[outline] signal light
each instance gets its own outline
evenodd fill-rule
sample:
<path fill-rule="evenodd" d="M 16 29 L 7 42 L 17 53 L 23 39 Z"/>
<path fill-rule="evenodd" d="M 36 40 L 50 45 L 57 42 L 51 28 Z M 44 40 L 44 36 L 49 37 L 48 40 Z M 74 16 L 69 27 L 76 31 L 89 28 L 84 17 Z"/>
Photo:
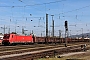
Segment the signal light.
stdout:
<path fill-rule="evenodd" d="M 68 28 L 66 28 L 66 31 L 68 31 Z"/>
<path fill-rule="evenodd" d="M 65 21 L 65 28 L 67 28 L 67 21 Z"/>

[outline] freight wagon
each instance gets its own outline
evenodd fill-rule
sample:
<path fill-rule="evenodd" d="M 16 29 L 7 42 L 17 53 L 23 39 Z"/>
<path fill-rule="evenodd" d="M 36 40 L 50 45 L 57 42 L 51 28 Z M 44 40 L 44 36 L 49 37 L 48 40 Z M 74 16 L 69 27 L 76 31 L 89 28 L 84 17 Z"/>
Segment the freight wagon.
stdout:
<path fill-rule="evenodd" d="M 2 39 L 2 44 L 5 45 L 16 44 L 20 43 L 23 44 L 21 43 L 28 44 L 41 43 L 41 44 L 44 43 L 56 43 L 54 44 L 59 43 L 65 43 L 65 38 L 53 37 L 48 37 L 48 40 L 46 40 L 46 37 L 36 37 L 33 35 L 32 34 L 27 36 L 23 35 L 20 35 L 13 33 L 9 34 L 4 34 L 3 41 Z M 86 42 L 90 40 L 86 40 L 84 39 L 85 40 L 79 39 L 75 39 L 67 38 L 67 41 L 68 43 L 73 42 Z"/>

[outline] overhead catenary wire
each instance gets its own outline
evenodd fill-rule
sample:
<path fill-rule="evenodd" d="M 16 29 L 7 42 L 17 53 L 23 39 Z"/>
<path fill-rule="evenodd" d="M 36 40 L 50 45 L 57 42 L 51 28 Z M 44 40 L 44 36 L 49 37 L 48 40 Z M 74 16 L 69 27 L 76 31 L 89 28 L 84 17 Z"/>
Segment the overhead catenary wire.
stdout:
<path fill-rule="evenodd" d="M 13 7 L 11 8 L 18 7 L 22 7 L 31 6 L 42 5 L 46 4 L 44 5 L 49 4 L 60 2 L 65 1 L 67 0 L 61 0 L 59 1 L 55 1 L 46 3 L 36 4 L 31 5 L 19 6 L 0 6 L 1 7 Z M 79 10 L 85 8 L 90 7 L 90 5 L 86 5 L 88 6 L 83 6 L 83 7 L 72 10 L 60 13 L 58 15 L 71 12 Z M 22 2 L 24 1 L 20 0 L 18 1 Z M 56 15 L 58 14 L 53 14 Z M 41 11 L 41 10 L 40 9 L 40 11 Z M 51 15 L 51 14 L 50 13 L 50 15 Z"/>
<path fill-rule="evenodd" d="M 59 1 L 55 1 L 46 3 L 36 4 L 30 5 L 18 6 L 0 6 L 1 7 L 22 7 L 31 6 L 42 5 L 55 3 L 65 1 L 67 0 L 61 0 Z M 18 0 L 21 2 L 24 2 L 20 0 Z"/>
<path fill-rule="evenodd" d="M 58 15 L 68 13 L 75 11 L 77 11 L 85 8 L 90 7 L 90 5 L 87 5 L 76 9 L 64 12 L 63 13 L 55 14 L 53 15 Z M 49 15 L 51 15 L 50 13 Z"/>
<path fill-rule="evenodd" d="M 59 15 L 59 20 L 60 18 L 62 19 L 61 17 L 63 17 L 62 14 L 66 14 L 66 13 L 69 13 L 74 11 L 77 11 L 89 7 L 89 5 L 86 6 L 84 6 L 80 8 L 74 9 L 72 11 L 71 9 L 69 11 L 66 11 L 67 12 L 63 11 L 63 12 L 57 14 Z M 33 6 L 36 6 L 40 4 L 32 4 L 32 5 L 28 5 L 28 4 L 26 5 L 26 3 L 23 6 L 15 6 L 13 5 L 13 6 L 6 6 L 6 7 L 11 7 L 11 8 L 20 7 L 21 8 L 21 7 L 24 7 L 24 10 L 25 10 L 25 8 L 27 8 L 31 6 L 33 7 Z M 33 18 L 31 17 L 29 18 L 29 17 L 25 17 L 25 13 L 26 11 L 24 11 L 24 14 L 23 17 L 20 18 L 27 18 L 28 21 L 31 18 L 33 19 L 36 18 L 36 19 L 39 19 L 40 17 L 33 17 Z M 12 11 L 12 17 L 10 19 L 12 19 L 11 24 L 13 22 L 13 20 L 15 20 L 15 19 L 19 19 L 19 18 L 15 18 L 15 19 L 13 18 L 14 17 L 14 11 Z M 54 2 L 49 2 L 47 4 L 46 3 L 43 4 L 43 3 L 40 3 L 41 5 L 53 4 Z M 79 15 L 77 14 L 75 16 L 76 19 L 78 19 Z M 19 23 L 20 21 L 23 22 L 25 20 L 26 21 L 26 19 L 23 20 L 23 21 L 21 21 L 22 19 L 19 21 L 19 20 L 18 20 Z M 88 26 L 89 24 L 86 23 L 85 26 Z M 24 2 L 24 0 L 19 0 L 22 1 L 21 3 Z M 41 10 L 39 9 L 39 11 L 44 12 Z M 56 1 L 55 3 L 59 3 Z M 39 7 L 36 8 L 34 8 L 38 10 L 37 8 Z M 85 18 L 86 16 L 84 15 Z M 56 14 L 54 13 L 54 15 Z M 66 17 L 66 15 L 64 15 Z M 84 24 L 82 24 L 84 26 Z M 65 0 L 62 0 L 65 1 Z M 50 15 L 51 13 L 49 14 Z M 27 22 L 27 23 L 29 23 Z M 2 6 L 3 7 L 3 6 Z M 5 7 L 5 6 L 4 7 Z M 71 17 L 70 17 L 71 18 Z M 45 19 L 44 19 L 45 20 Z M 28 24 L 27 25 L 28 25 Z"/>
<path fill-rule="evenodd" d="M 46 3 L 36 4 L 31 5 L 27 5 L 25 6 L 30 6 L 41 5 L 50 4 L 60 2 L 65 1 L 67 0 L 61 0 L 59 1 L 55 1 Z"/>
<path fill-rule="evenodd" d="M 13 7 L 11 8 L 18 7 L 24 7 L 24 8 L 28 6 L 31 6 L 42 5 L 50 4 L 60 2 L 65 1 L 67 0 L 61 0 L 59 1 L 55 1 L 46 3 L 36 4 L 31 5 L 19 6 L 0 6 L 1 7 Z M 89 7 L 90 7 L 90 5 L 86 5 L 88 6 L 83 6 L 83 7 L 72 10 L 64 12 L 58 14 L 54 14 L 54 15 L 58 15 L 67 13 L 75 11 Z M 21 1 L 24 2 L 22 0 L 18 0 L 21 2 Z M 41 11 L 40 9 L 39 11 Z M 25 2 L 25 4 L 26 4 L 26 3 Z M 36 8 L 35 7 L 35 9 L 36 9 Z M 51 14 L 50 13 L 50 15 L 51 15 Z M 60 18 L 60 17 L 59 16 L 59 18 Z"/>

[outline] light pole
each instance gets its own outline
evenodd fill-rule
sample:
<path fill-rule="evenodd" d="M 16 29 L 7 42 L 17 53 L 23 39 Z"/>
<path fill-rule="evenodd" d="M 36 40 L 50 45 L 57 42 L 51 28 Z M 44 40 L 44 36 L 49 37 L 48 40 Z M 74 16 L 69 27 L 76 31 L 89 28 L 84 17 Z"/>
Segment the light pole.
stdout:
<path fill-rule="evenodd" d="M 49 38 L 50 36 L 50 29 L 49 31 Z"/>
<path fill-rule="evenodd" d="M 55 45 L 56 43 L 54 37 L 54 23 L 53 16 L 55 15 L 51 15 L 52 17 L 52 35 Z"/>
<path fill-rule="evenodd" d="M 59 30 L 59 43 L 61 39 L 61 30 Z"/>
<path fill-rule="evenodd" d="M 70 33 L 70 38 L 71 36 L 71 29 L 69 35 Z"/>
<path fill-rule="evenodd" d="M 44 32 L 46 31 L 41 31 L 41 37 L 45 36 L 44 35 Z"/>
<path fill-rule="evenodd" d="M 10 33 L 10 25 L 9 28 L 8 33 Z"/>
<path fill-rule="evenodd" d="M 61 38 L 61 30 L 59 30 L 59 38 Z"/>
<path fill-rule="evenodd" d="M 22 26 L 22 34 L 24 34 L 24 26 Z"/>
<path fill-rule="evenodd" d="M 16 34 L 16 29 L 17 21 L 16 19 L 15 26 L 15 32 Z"/>
<path fill-rule="evenodd" d="M 52 17 L 52 37 L 54 37 L 54 23 L 53 16 L 55 15 L 51 15 Z"/>
<path fill-rule="evenodd" d="M 17 27 L 21 27 L 20 26 L 16 26 L 16 33 L 19 33 L 17 31 Z"/>
<path fill-rule="evenodd" d="M 22 34 L 26 35 L 28 35 L 24 32 L 27 31 L 29 30 L 25 30 L 24 27 L 26 26 L 22 26 Z"/>
<path fill-rule="evenodd" d="M 82 40 L 84 40 L 83 32 L 83 28 L 81 28 L 82 32 Z"/>
<path fill-rule="evenodd" d="M 46 34 L 45 43 L 49 44 L 48 43 L 48 14 L 46 14 Z"/>
<path fill-rule="evenodd" d="M 8 33 L 10 33 L 10 29 L 11 19 L 10 20 L 10 21 Z"/>
<path fill-rule="evenodd" d="M 5 29 L 7 29 L 4 24 L 4 27 L 0 27 L 4 30 L 4 35 L 5 33 Z"/>

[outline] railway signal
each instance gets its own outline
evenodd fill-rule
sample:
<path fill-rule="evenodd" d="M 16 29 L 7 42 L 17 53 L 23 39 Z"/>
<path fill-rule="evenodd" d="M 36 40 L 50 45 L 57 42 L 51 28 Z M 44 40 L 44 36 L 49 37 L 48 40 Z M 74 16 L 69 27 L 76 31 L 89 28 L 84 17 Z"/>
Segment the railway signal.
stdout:
<path fill-rule="evenodd" d="M 68 33 L 68 21 L 65 21 L 65 47 L 67 47 L 67 43 Z"/>
<path fill-rule="evenodd" d="M 65 28 L 67 28 L 67 21 L 65 21 Z"/>
<path fill-rule="evenodd" d="M 68 23 L 69 22 L 65 21 L 65 28 L 67 32 L 68 30 Z"/>

